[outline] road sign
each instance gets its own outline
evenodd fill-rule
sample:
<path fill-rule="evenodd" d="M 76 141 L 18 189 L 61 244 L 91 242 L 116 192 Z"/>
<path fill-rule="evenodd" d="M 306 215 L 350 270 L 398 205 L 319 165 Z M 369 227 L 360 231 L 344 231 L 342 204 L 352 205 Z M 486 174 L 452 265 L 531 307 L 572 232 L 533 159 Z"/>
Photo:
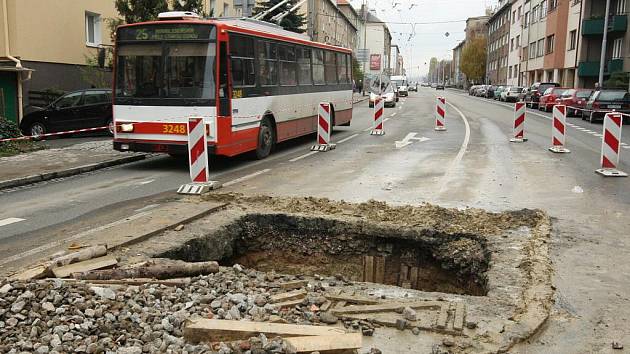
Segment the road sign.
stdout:
<path fill-rule="evenodd" d="M 369 61 L 370 53 L 369 49 L 358 49 L 356 53 L 356 57 L 357 61 L 362 63 L 367 62 Z"/>

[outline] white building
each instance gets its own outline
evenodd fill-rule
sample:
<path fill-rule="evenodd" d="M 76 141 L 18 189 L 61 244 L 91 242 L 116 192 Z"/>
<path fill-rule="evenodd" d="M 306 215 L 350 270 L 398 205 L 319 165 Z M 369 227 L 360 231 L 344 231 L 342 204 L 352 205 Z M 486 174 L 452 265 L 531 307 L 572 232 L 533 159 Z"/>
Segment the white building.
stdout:
<path fill-rule="evenodd" d="M 523 11 L 524 5 L 524 0 L 516 0 L 512 2 L 510 21 L 510 32 L 509 45 L 508 64 L 507 85 L 519 86 L 523 83 L 520 76 L 521 58 L 521 52 L 522 44 L 526 45 L 527 41 L 523 43 L 522 29 L 524 13 Z"/>
<path fill-rule="evenodd" d="M 523 31 L 527 33 L 527 38 L 528 42 L 527 49 L 527 60 L 525 67 L 521 66 L 521 71 L 525 74 L 524 85 L 530 85 L 536 82 L 547 82 L 553 80 L 552 74 L 543 70 L 544 64 L 547 14 L 548 4 L 548 0 L 531 0 L 523 5 L 526 7 L 524 18 Z"/>

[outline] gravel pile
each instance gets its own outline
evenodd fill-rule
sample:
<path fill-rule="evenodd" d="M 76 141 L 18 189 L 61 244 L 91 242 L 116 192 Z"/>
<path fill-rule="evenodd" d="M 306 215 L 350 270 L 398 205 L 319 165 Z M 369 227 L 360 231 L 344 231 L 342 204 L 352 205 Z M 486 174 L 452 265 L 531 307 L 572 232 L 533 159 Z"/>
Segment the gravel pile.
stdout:
<path fill-rule="evenodd" d="M 136 286 L 98 286 L 85 283 L 60 280 L 43 280 L 26 283 L 15 282 L 3 284 L 0 288 L 0 353 L 32 352 L 37 353 L 208 353 L 287 353 L 285 342 L 280 339 L 268 339 L 262 336 L 229 346 L 223 343 L 212 348 L 205 344 L 194 345 L 183 340 L 183 330 L 186 320 L 194 316 L 232 320 L 248 320 L 303 324 L 334 324 L 338 319 L 326 312 L 320 312 L 318 307 L 327 300 L 321 295 L 330 283 L 344 284 L 343 280 L 319 277 L 308 285 L 308 295 L 300 305 L 279 312 L 269 301 L 270 295 L 287 291 L 278 287 L 279 282 L 300 279 L 294 276 L 284 276 L 245 269 L 236 264 L 233 268 L 222 268 L 218 273 L 194 278 L 190 284 L 183 287 L 172 287 L 155 284 Z M 361 320 L 362 323 L 347 322 L 346 326 L 370 336 L 374 332 L 374 326 Z"/>

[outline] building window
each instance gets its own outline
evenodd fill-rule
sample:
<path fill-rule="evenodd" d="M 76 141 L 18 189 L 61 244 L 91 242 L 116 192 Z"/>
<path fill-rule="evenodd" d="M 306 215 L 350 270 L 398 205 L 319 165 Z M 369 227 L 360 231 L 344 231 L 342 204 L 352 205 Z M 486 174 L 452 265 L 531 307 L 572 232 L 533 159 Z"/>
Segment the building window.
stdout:
<path fill-rule="evenodd" d="M 530 53 L 529 58 L 532 59 L 536 57 L 536 42 L 531 42 L 529 48 L 530 48 L 529 51 Z"/>
<path fill-rule="evenodd" d="M 575 29 L 569 32 L 569 50 L 573 50 L 576 49 L 577 34 Z"/>
<path fill-rule="evenodd" d="M 544 43 L 545 39 L 540 39 L 539 41 L 538 39 L 537 50 L 537 56 L 540 57 L 544 55 Z"/>
<path fill-rule="evenodd" d="M 614 59 L 618 59 L 622 58 L 622 48 L 623 38 L 617 38 L 619 39 L 615 39 L 613 43 L 613 47 L 612 58 Z"/>
<path fill-rule="evenodd" d="M 522 48 L 522 54 L 521 58 L 523 59 L 527 59 L 528 57 L 528 48 L 530 47 L 526 46 Z"/>
<path fill-rule="evenodd" d="M 516 20 L 516 11 L 517 10 L 513 11 L 512 16 L 512 24 L 515 24 Z"/>
<path fill-rule="evenodd" d="M 518 8 L 518 18 L 520 19 L 522 15 L 522 8 L 520 5 Z"/>
<path fill-rule="evenodd" d="M 224 17 L 228 17 L 229 15 L 229 5 L 226 3 L 224 3 L 223 6 L 223 15 Z"/>
<path fill-rule="evenodd" d="M 91 46 L 99 46 L 101 43 L 101 16 L 98 14 L 90 12 L 85 12 L 86 36 L 86 45 Z"/>
<path fill-rule="evenodd" d="M 541 19 L 545 17 L 546 17 L 548 7 L 547 2 L 547 0 L 543 0 L 540 5 L 540 17 Z"/>
<path fill-rule="evenodd" d="M 525 15 L 524 21 L 523 23 L 523 27 L 526 28 L 528 27 L 530 20 L 530 12 L 526 12 Z"/>
<path fill-rule="evenodd" d="M 512 38 L 511 41 L 511 46 L 510 44 L 511 48 L 510 51 L 513 51 L 514 49 L 514 38 Z"/>
<path fill-rule="evenodd" d="M 626 2 L 628 0 L 618 0 L 617 3 L 616 10 L 616 14 L 620 15 L 624 15 L 625 14 Z"/>
<path fill-rule="evenodd" d="M 538 18 L 539 10 L 538 12 L 539 7 L 537 6 L 535 6 L 532 11 L 532 17 L 531 22 L 533 23 L 537 22 Z"/>
<path fill-rule="evenodd" d="M 548 54 L 553 53 L 554 49 L 555 35 L 552 35 L 547 37 L 546 48 L 546 54 Z"/>
<path fill-rule="evenodd" d="M 549 3 L 549 10 L 550 12 L 554 10 L 556 9 L 554 8 L 556 8 L 558 4 L 558 0 L 550 0 Z"/>
<path fill-rule="evenodd" d="M 517 35 L 516 38 L 516 46 L 517 48 L 520 47 L 520 35 Z"/>
<path fill-rule="evenodd" d="M 508 78 L 511 78 L 512 76 L 512 66 L 510 66 L 508 72 Z"/>

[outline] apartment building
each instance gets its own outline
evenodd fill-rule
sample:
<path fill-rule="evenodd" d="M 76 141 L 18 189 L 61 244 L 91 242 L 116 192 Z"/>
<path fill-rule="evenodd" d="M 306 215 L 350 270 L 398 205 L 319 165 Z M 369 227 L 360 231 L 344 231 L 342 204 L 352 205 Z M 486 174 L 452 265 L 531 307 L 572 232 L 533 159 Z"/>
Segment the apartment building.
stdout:
<path fill-rule="evenodd" d="M 373 78 L 379 75 L 390 67 L 390 58 L 392 37 L 388 27 L 385 22 L 384 22 L 370 12 L 366 7 L 362 7 L 361 13 L 365 15 L 365 47 L 369 52 L 369 63 L 366 68 L 365 72 L 369 78 Z"/>
<path fill-rule="evenodd" d="M 307 32 L 312 40 L 324 43 L 350 48 L 355 48 L 357 41 L 357 28 L 338 6 L 336 0 L 309 0 L 302 5 L 298 11 L 306 15 L 307 19 Z"/>
<path fill-rule="evenodd" d="M 356 39 L 354 47 L 350 47 L 356 52 L 359 48 L 363 48 L 364 44 L 364 34 L 365 30 L 363 17 L 357 11 L 347 0 L 337 0 L 337 4 L 339 9 L 353 25 L 356 29 Z"/>
<path fill-rule="evenodd" d="M 580 40 L 578 52 L 577 84 L 581 87 L 594 87 L 598 80 L 602 39 L 604 28 L 605 0 L 582 0 L 582 8 L 583 16 L 581 33 L 576 37 Z M 626 60 L 630 55 L 630 35 L 628 35 L 627 0 L 611 0 L 610 11 L 608 15 L 609 22 L 607 30 L 607 42 L 604 66 L 604 80 L 609 79 L 612 74 L 625 73 L 626 76 L 630 71 L 630 60 Z"/>
<path fill-rule="evenodd" d="M 521 85 L 521 80 L 520 69 L 521 65 L 522 33 L 523 20 L 524 16 L 523 7 L 525 0 L 513 0 L 511 3 L 511 12 L 509 36 L 509 51 L 507 63 L 508 67 L 507 74 L 507 84 L 513 86 L 517 86 Z"/>
<path fill-rule="evenodd" d="M 29 0 L 0 0 L 0 20 L 3 33 L 0 39 L 0 114 L 16 122 L 23 116 L 24 109 L 29 103 L 29 92 L 46 90 L 52 88 L 67 91 L 91 87 L 89 83 L 84 81 L 81 74 L 81 69 L 86 63 L 86 56 L 94 56 L 100 48 L 111 45 L 110 32 L 105 19 L 117 17 L 113 1 L 91 0 L 59 0 L 51 1 Z"/>
<path fill-rule="evenodd" d="M 526 85 L 530 85 L 536 82 L 543 81 L 549 81 L 554 78 L 550 75 L 550 71 L 544 69 L 544 59 L 546 51 L 547 16 L 548 8 L 548 1 L 554 0 L 530 0 L 528 8 L 525 16 L 523 32 L 527 32 L 527 37 L 529 42 L 527 50 L 527 60 L 526 64 L 521 66 L 521 70 L 526 73 L 526 77 L 525 81 Z"/>
<path fill-rule="evenodd" d="M 507 83 L 508 73 L 508 61 L 510 36 L 511 18 L 511 2 L 506 0 L 501 0 L 497 11 L 489 18 L 487 25 L 487 33 L 488 33 L 487 48 L 486 81 L 491 84 L 501 85 Z"/>
<path fill-rule="evenodd" d="M 461 41 L 453 50 L 453 57 L 452 76 L 454 85 L 459 88 L 464 88 L 466 79 L 464 74 L 462 73 L 460 68 L 461 58 L 462 51 L 467 41 Z"/>
<path fill-rule="evenodd" d="M 477 17 L 471 17 L 466 20 L 465 34 L 465 41 L 469 42 L 473 39 L 479 37 L 487 37 L 487 24 L 491 16 L 479 16 Z"/>

